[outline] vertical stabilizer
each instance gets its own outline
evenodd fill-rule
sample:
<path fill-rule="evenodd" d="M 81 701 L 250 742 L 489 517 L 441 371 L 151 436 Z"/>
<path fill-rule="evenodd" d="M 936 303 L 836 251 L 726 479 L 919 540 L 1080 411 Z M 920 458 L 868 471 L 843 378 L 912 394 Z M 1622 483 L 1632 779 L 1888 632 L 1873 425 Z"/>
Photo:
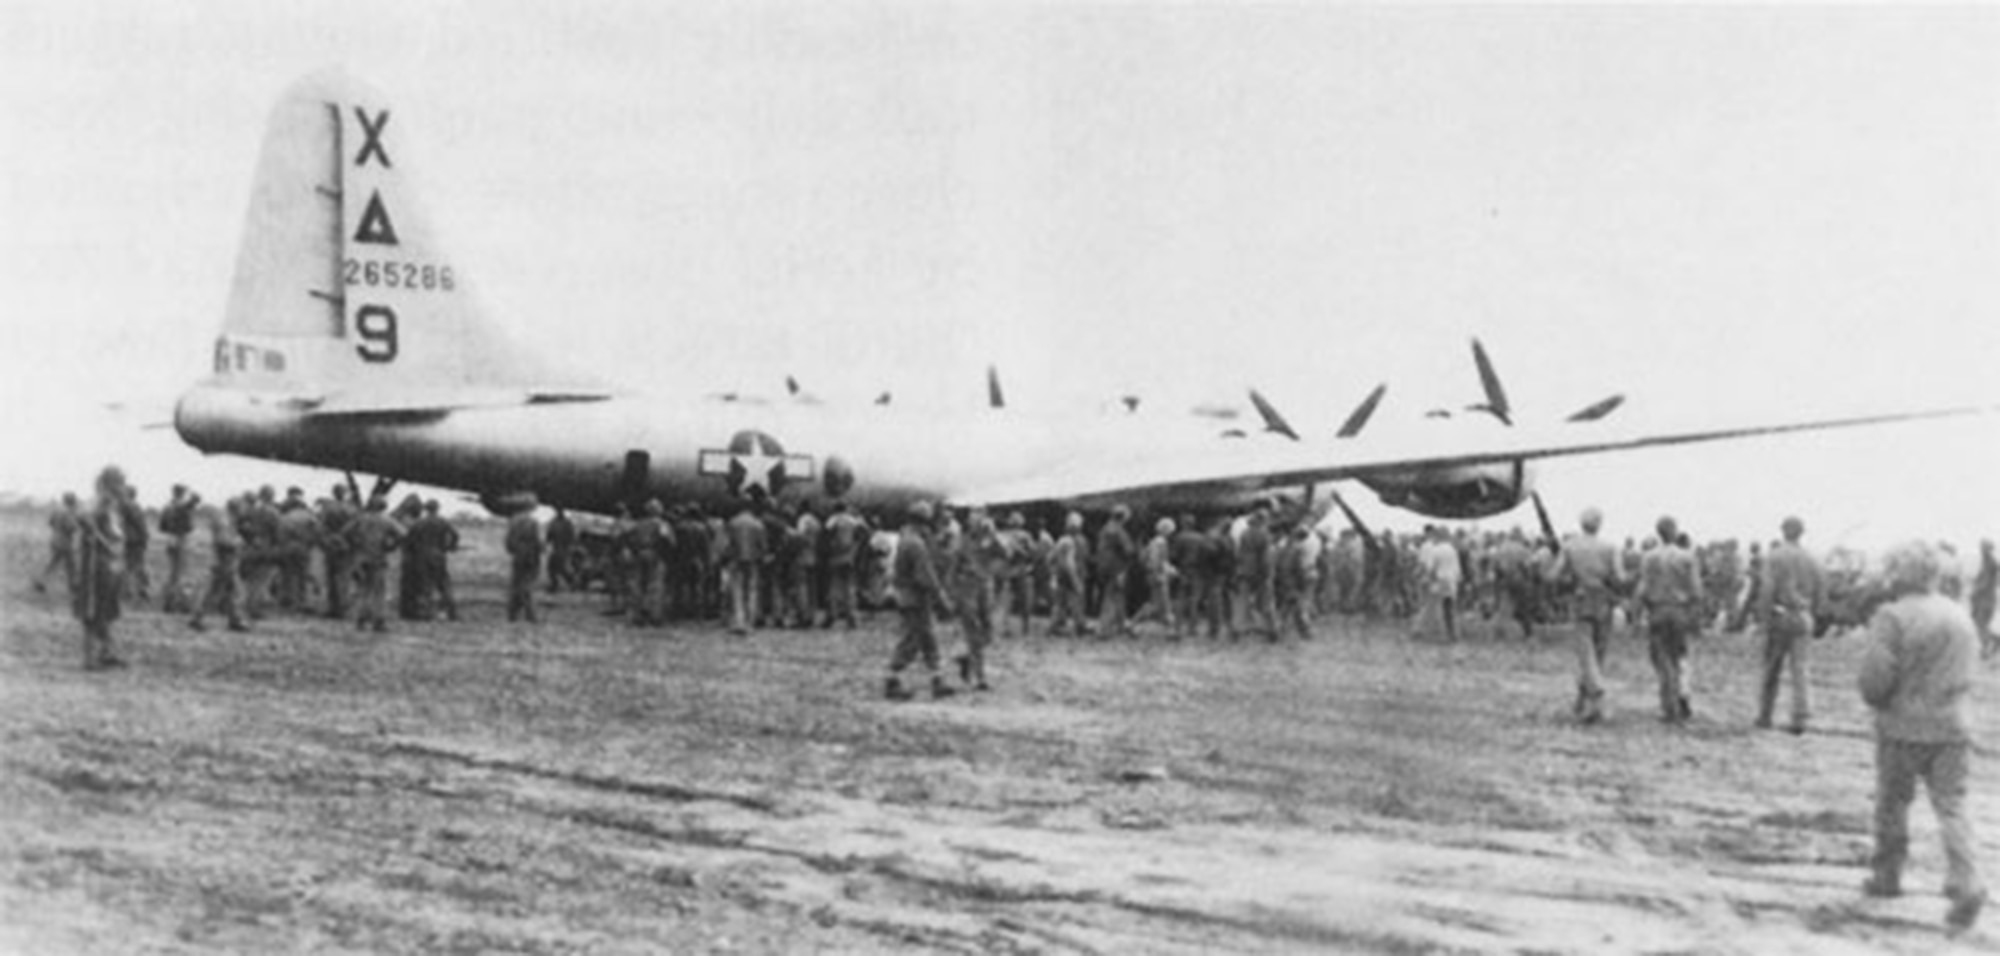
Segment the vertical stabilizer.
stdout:
<path fill-rule="evenodd" d="M 384 97 L 335 70 L 302 78 L 287 90 L 269 117 L 223 327 L 213 355 L 216 380 L 229 386 L 315 395 L 374 395 L 464 389 L 580 390 L 596 387 L 582 377 L 565 374 L 518 347 L 485 317 L 458 264 L 437 240 L 416 198 L 406 143 L 407 125 Z"/>

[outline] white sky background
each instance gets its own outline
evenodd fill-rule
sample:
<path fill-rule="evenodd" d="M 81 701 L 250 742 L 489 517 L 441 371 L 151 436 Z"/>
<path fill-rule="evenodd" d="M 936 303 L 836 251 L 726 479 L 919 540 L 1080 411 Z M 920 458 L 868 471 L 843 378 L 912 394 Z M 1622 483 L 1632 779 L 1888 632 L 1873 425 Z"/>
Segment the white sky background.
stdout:
<path fill-rule="evenodd" d="M 175 393 L 204 373 L 226 295 L 266 111 L 297 75 L 336 63 L 390 95 L 392 155 L 424 184 L 427 210 L 490 308 L 528 341 L 624 383 L 667 390 L 780 392 L 789 372 L 830 400 L 978 404 L 985 363 L 997 362 L 1015 406 L 1086 412 L 1130 390 L 1162 410 L 1264 389 L 1301 428 L 1329 433 L 1377 380 L 1392 387 L 1371 428 L 1418 427 L 1424 409 L 1479 399 L 1466 340 L 1485 339 L 1521 417 L 1558 417 L 1619 390 L 1633 421 L 1829 414 L 2000 399 L 2000 9 L 1453 8 L 939 5 L 657 6 L 653 4 L 7 3 L 0 16 L 0 488 L 41 494 L 82 486 L 104 460 L 123 460 L 151 497 L 187 476 L 210 492 L 299 474 L 262 463 L 216 468 L 161 431 L 138 432 L 100 410 L 106 400 L 151 402 L 162 420 Z M 2000 526 L 2000 419 L 1548 462 L 1540 484 L 1564 526 L 1585 503 L 1604 506 L 1612 534 L 1636 534 L 1670 511 L 1699 535 L 1768 534 L 1786 512 L 1804 514 L 1819 543 L 1877 544 L 1910 534 L 1970 541 Z"/>

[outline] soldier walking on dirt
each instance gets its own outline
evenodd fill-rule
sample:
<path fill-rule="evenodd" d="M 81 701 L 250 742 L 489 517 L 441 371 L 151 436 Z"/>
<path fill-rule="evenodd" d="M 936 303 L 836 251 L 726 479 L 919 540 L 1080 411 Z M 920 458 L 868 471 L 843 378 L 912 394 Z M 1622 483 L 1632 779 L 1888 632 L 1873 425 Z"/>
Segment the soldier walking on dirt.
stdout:
<path fill-rule="evenodd" d="M 902 624 L 901 637 L 893 652 L 885 685 L 885 696 L 892 701 L 910 700 L 913 694 L 901 684 L 900 673 L 920 658 L 931 675 L 932 699 L 948 698 L 955 692 L 945 684 L 939 670 L 939 655 L 935 633 L 935 612 L 952 613 L 952 599 L 942 586 L 933 562 L 928 536 L 934 512 L 928 502 L 919 502 L 912 506 L 907 520 L 898 537 L 891 576 Z"/>
<path fill-rule="evenodd" d="M 73 492 L 64 492 L 61 507 L 51 512 L 48 520 L 49 534 L 49 560 L 33 580 L 33 588 L 39 593 L 46 592 L 46 579 L 51 571 L 61 569 L 64 588 L 73 593 L 76 586 L 76 539 L 82 519 L 79 498 Z"/>
<path fill-rule="evenodd" d="M 195 606 L 189 627 L 197 631 L 205 630 L 204 618 L 210 611 L 225 614 L 228 628 L 233 631 L 247 631 L 242 615 L 239 573 L 239 563 L 243 543 L 236 524 L 245 503 L 240 498 L 227 501 L 223 508 L 203 508 L 203 519 L 208 528 L 211 547 L 211 568 L 206 590 Z"/>
<path fill-rule="evenodd" d="M 1698 564 L 1690 548 L 1681 543 L 1682 536 L 1673 517 L 1662 517 L 1656 525 L 1661 543 L 1643 556 L 1637 595 L 1647 615 L 1650 657 L 1659 683 L 1661 719 L 1669 723 L 1682 723 L 1693 717 L 1686 663 L 1690 639 L 1700 628 L 1699 616 L 1703 596 Z"/>
<path fill-rule="evenodd" d="M 83 626 L 83 669 L 98 670 L 125 666 L 113 651 L 111 625 L 121 615 L 121 595 L 126 583 L 120 565 L 125 546 L 123 508 L 130 495 L 121 469 L 114 465 L 105 467 L 96 480 L 95 497 L 88 511 L 82 515 L 77 527 L 77 557 L 79 561 L 72 598 L 73 613 Z"/>
<path fill-rule="evenodd" d="M 1578 664 L 1577 694 L 1572 713 L 1586 725 L 1603 720 L 1603 673 L 1615 606 L 1626 587 L 1622 563 L 1614 546 L 1598 536 L 1603 520 L 1602 512 L 1594 507 L 1585 509 L 1580 518 L 1581 533 L 1564 540 L 1554 562 L 1549 567 L 1550 584 L 1573 589 L 1572 610 L 1582 628 L 1576 632 L 1574 646 Z M 1533 596 L 1517 593 L 1527 589 L 1517 586 L 1516 601 L 1533 601 Z M 1526 564 L 1513 574 L 1527 571 Z"/>
<path fill-rule="evenodd" d="M 1792 687 L 1791 721 L 1787 729 L 1794 734 L 1804 734 L 1809 715 L 1809 686 L 1806 656 L 1815 628 L 1815 616 L 1824 600 L 1824 582 L 1820 565 L 1799 543 L 1805 529 L 1801 519 L 1789 516 L 1780 524 L 1784 541 L 1771 549 L 1763 564 L 1758 613 L 1764 632 L 1764 654 L 1756 727 L 1770 729 L 1781 679 L 1788 665 Z"/>
<path fill-rule="evenodd" d="M 1877 611 L 1869 625 L 1868 643 L 1858 679 L 1860 694 L 1875 714 L 1877 780 L 1873 874 L 1862 886 L 1866 896 L 1897 897 L 1908 846 L 1907 813 L 1920 777 L 1928 790 L 1947 858 L 1945 894 L 1951 902 L 1946 923 L 1956 932 L 1973 925 L 1988 897 L 1973 856 L 1976 845 L 1965 805 L 1972 747 L 1967 709 L 1979 647 L 1970 617 L 1957 603 L 1934 592 L 1939 562 L 1928 544 L 1913 542 L 1892 550 L 1885 558 L 1885 574 L 1896 597 Z"/>

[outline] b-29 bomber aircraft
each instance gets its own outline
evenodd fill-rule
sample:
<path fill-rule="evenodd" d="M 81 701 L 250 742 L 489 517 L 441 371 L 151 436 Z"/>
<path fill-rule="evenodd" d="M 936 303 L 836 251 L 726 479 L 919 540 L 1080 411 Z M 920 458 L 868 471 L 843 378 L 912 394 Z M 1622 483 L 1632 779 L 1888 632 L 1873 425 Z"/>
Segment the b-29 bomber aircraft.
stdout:
<path fill-rule="evenodd" d="M 721 507 L 756 498 L 824 497 L 878 510 L 930 499 L 952 505 L 1106 507 L 1114 501 L 1145 508 L 1211 513 L 1247 507 L 1276 491 L 1358 480 L 1392 506 L 1441 519 L 1472 519 L 1508 512 L 1533 495 L 1534 463 L 1543 458 L 1965 414 L 1987 409 L 1959 408 L 1648 433 L 1617 430 L 1603 422 L 1616 397 L 1544 426 L 1516 423 L 1483 349 L 1474 348 L 1487 402 L 1401 430 L 1362 430 L 1382 394 L 1379 388 L 1324 442 L 1300 435 L 1257 395 L 1265 429 L 1247 432 L 1201 416 L 1038 416 L 1011 408 L 948 413 L 899 406 L 658 400 L 564 369 L 514 343 L 483 311 L 464 272 L 433 233 L 413 193 L 397 115 L 383 97 L 335 71 L 305 77 L 286 91 L 270 115 L 211 374 L 179 399 L 173 421 L 182 440 L 202 452 L 248 456 L 464 490 L 501 512 L 530 501 L 600 514 L 648 498 Z"/>

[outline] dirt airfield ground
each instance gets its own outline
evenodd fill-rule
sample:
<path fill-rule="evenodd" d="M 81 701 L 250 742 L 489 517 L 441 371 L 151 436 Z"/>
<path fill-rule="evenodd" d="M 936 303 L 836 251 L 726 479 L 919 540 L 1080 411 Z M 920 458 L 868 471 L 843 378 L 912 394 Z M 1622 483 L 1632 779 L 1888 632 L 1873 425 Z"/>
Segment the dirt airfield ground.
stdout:
<path fill-rule="evenodd" d="M 1287 952 L 1916 953 L 2000 950 L 1988 926 L 1953 940 L 1942 933 L 1941 858 L 1927 806 L 1916 808 L 1909 897 L 1867 902 L 1855 892 L 1868 854 L 1872 750 L 1866 715 L 1851 690 L 1857 638 L 1816 644 L 1817 722 L 1805 738 L 1750 729 L 1755 647 L 1745 636 L 1709 636 L 1697 646 L 1697 719 L 1679 730 L 1653 720 L 1642 644 L 1622 635 L 1612 655 L 1612 721 L 1587 730 L 1567 722 L 1570 658 L 1565 644 L 1475 636 L 1457 646 L 1411 643 L 1396 628 L 1328 620 L 1310 645 L 1008 640 L 999 646 L 993 694 L 897 705 L 879 700 L 881 667 L 894 636 L 885 617 L 856 632 L 772 632 L 737 640 L 712 627 L 636 630 L 600 615 L 594 599 L 558 598 L 543 627 L 503 624 L 496 528 L 472 530 L 457 569 L 467 624 L 400 625 L 379 637 L 321 620 L 273 619 L 249 634 L 191 632 L 181 619 L 137 610 L 117 628 L 128 670 L 82 673 L 76 630 L 57 598 L 32 594 L 27 579 L 45 552 L 39 515 L 0 515 L 0 756 L 0 951 L 27 953 Z M 1989 872 L 2000 863 L 2000 764 L 1982 747 L 1972 803 Z M 1981 728 L 1995 728 L 1990 671 L 1979 688 Z"/>

